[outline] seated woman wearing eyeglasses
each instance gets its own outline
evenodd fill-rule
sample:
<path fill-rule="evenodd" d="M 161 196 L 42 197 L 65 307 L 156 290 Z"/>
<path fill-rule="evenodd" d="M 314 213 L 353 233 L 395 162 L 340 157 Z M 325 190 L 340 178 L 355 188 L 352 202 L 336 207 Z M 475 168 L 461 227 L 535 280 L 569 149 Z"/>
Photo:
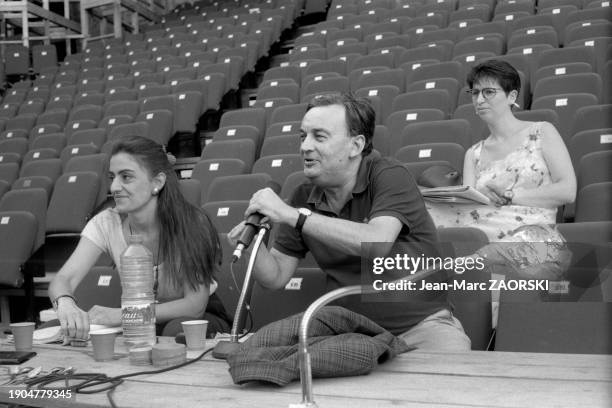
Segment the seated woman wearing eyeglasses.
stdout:
<path fill-rule="evenodd" d="M 566 248 L 564 239 L 555 227 L 557 207 L 574 201 L 576 193 L 576 179 L 568 151 L 558 131 L 549 122 L 530 122 L 517 119 L 511 111 L 516 102 L 521 86 L 519 73 L 507 62 L 496 60 L 488 60 L 473 67 L 467 77 L 467 81 L 476 113 L 488 126 L 490 135 L 470 148 L 465 155 L 463 174 L 463 183 L 473 187 L 488 197 L 493 205 L 465 206 L 455 204 L 451 210 L 439 211 L 433 210 L 432 215 L 438 227 L 475 227 L 485 232 L 491 243 L 476 252 L 490 265 L 526 276 L 542 279 L 558 279 L 567 268 L 570 255 Z"/>

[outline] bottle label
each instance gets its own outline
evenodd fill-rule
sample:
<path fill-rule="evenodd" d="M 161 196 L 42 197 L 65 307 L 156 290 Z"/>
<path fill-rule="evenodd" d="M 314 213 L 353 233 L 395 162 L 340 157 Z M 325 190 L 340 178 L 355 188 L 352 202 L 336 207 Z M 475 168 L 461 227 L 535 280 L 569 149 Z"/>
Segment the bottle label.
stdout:
<path fill-rule="evenodd" d="M 156 321 L 155 316 L 155 303 L 146 303 L 148 304 L 136 305 L 122 306 L 122 323 L 123 327 L 130 326 L 134 326 L 148 324 L 155 324 Z"/>

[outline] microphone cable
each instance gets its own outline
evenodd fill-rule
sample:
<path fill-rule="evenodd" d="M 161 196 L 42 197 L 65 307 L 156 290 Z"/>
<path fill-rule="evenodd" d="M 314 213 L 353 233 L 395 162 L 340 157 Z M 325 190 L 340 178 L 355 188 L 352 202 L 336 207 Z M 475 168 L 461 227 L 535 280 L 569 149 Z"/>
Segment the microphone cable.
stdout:
<path fill-rule="evenodd" d="M 254 321 L 250 305 L 250 303 L 245 301 L 244 306 L 247 313 L 248 324 L 248 328 L 245 327 L 246 331 L 237 338 L 241 339 L 251 333 L 254 325 Z M 237 291 L 239 294 L 242 290 L 242 285 L 238 285 L 237 281 L 233 267 L 236 262 L 230 262 L 230 273 L 234 284 L 237 289 Z"/>
<path fill-rule="evenodd" d="M 24 381 L 28 389 L 32 387 L 49 390 L 68 390 L 82 394 L 95 394 L 105 391 L 111 407 L 118 408 L 114 401 L 112 394 L 115 389 L 124 382 L 124 379 L 137 376 L 144 375 L 158 374 L 177 369 L 194 363 L 200 360 L 215 348 L 210 348 L 195 358 L 179 364 L 155 370 L 142 371 L 110 377 L 102 373 L 75 373 L 71 372 L 63 374 L 54 373 Z M 48 387 L 48 385 L 61 381 L 66 384 L 62 387 Z M 69 385 L 69 380 L 83 380 L 75 385 Z"/>

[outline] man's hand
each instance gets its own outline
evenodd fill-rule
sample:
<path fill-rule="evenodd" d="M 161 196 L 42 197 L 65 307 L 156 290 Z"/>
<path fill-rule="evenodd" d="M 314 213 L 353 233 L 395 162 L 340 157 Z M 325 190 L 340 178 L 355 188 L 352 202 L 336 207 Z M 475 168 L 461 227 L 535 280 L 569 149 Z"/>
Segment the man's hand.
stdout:
<path fill-rule="evenodd" d="M 121 325 L 121 308 L 111 308 L 95 305 L 90 309 L 88 313 L 91 324 L 98 324 L 112 326 L 117 326 Z"/>
<path fill-rule="evenodd" d="M 270 222 L 279 224 L 282 223 L 293 225 L 297 222 L 298 214 L 297 210 L 287 204 L 270 188 L 266 188 L 258 191 L 253 195 L 249 203 L 249 205 L 245 213 L 245 217 L 247 217 L 251 214 L 258 212 L 266 217 Z"/>
<path fill-rule="evenodd" d="M 75 304 L 74 300 L 66 297 L 63 297 L 58 300 L 57 314 L 64 337 L 83 340 L 87 340 L 89 331 L 89 318 L 87 313 L 82 310 Z"/>

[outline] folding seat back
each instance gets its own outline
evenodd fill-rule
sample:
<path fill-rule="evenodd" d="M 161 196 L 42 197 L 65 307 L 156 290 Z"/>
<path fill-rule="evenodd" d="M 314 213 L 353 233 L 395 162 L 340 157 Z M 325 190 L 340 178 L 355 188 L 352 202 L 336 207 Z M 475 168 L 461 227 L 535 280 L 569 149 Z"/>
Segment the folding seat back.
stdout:
<path fill-rule="evenodd" d="M 33 251 L 36 240 L 37 228 L 37 221 L 35 217 L 32 213 L 25 211 L 8 211 L 0 213 L 0 250 L 0 267 L 3 272 L 0 276 L 0 283 L 4 285 L 8 285 L 12 287 L 20 287 L 24 280 L 22 272 L 22 267 Z"/>
<path fill-rule="evenodd" d="M 20 104 L 26 99 L 28 92 L 27 90 L 23 89 L 12 89 L 6 93 L 3 99 L 3 103 L 11 103 Z"/>
<path fill-rule="evenodd" d="M 543 30 L 538 27 L 536 28 L 527 29 L 526 33 L 515 33 L 509 38 L 507 46 L 510 49 L 538 44 L 548 44 L 554 47 L 559 47 L 559 40 L 556 32 L 553 27 L 549 27 Z"/>
<path fill-rule="evenodd" d="M 33 114 L 22 114 L 9 119 L 5 125 L 5 130 L 9 130 L 20 129 L 24 130 L 28 132 L 33 128 L 37 120 L 40 116 Z"/>
<path fill-rule="evenodd" d="M 210 159 L 208 160 L 200 160 L 194 167 L 191 174 L 191 179 L 198 181 L 201 187 L 201 191 L 200 204 L 205 204 L 208 200 L 208 190 L 213 180 L 218 177 L 225 176 L 243 174 L 245 173 L 245 163 L 238 159 Z"/>
<path fill-rule="evenodd" d="M 95 305 L 113 308 L 119 308 L 121 304 L 121 295 L 122 291 L 121 286 L 120 277 L 117 269 L 111 266 L 94 266 L 84 277 L 75 289 L 74 293 L 75 297 L 78 301 L 78 307 L 87 312 Z"/>
<path fill-rule="evenodd" d="M 249 200 L 230 200 L 226 201 L 209 201 L 202 205 L 202 209 L 207 213 L 216 230 L 220 234 L 227 234 L 244 219 L 244 214 L 249 204 Z M 225 297 L 223 288 L 219 294 L 221 298 Z M 228 262 L 231 257 L 232 247 L 229 251 Z M 225 285 L 222 284 L 222 279 L 221 277 L 219 284 L 225 288 Z M 222 240 L 221 240 L 222 246 L 228 244 Z M 234 301 L 232 308 L 237 305 Z M 226 250 L 223 250 L 224 256 L 226 255 Z M 232 310 L 228 308 L 227 311 Z"/>
<path fill-rule="evenodd" d="M 388 85 L 395 86 L 400 92 L 404 92 L 405 72 L 401 69 L 391 69 L 376 71 L 371 68 L 365 68 L 361 71 L 361 75 L 354 77 L 350 77 L 351 85 L 351 89 L 354 91 L 361 88 L 368 88 Z M 356 71 L 354 69 L 351 74 Z"/>
<path fill-rule="evenodd" d="M 65 173 L 56 181 L 52 196 L 47 211 L 47 220 L 46 229 L 47 235 L 65 233 L 80 233 L 87 222 L 92 216 L 100 186 L 100 179 L 97 173 L 91 172 L 76 172 L 72 173 Z M 79 197 L 79 200 L 75 200 L 74 197 Z"/>
<path fill-rule="evenodd" d="M 350 88 L 349 83 L 349 79 L 345 77 L 333 77 L 329 78 L 324 78 L 318 81 L 314 81 L 304 85 L 302 89 L 301 102 L 308 102 L 313 96 L 329 93 L 341 93 L 348 92 Z"/>
<path fill-rule="evenodd" d="M 488 38 L 479 39 L 471 40 L 464 40 L 457 43 L 453 49 L 453 57 L 477 52 L 491 52 L 496 55 L 500 55 L 504 53 L 504 46 L 503 41 L 496 37 L 490 37 Z"/>
<path fill-rule="evenodd" d="M 141 121 L 131 123 L 125 123 L 112 126 L 107 128 L 108 133 L 107 142 L 113 142 L 119 139 L 130 136 L 134 136 L 149 137 L 149 129 L 150 125 L 148 123 Z M 119 120 L 119 116 L 115 119 Z"/>
<path fill-rule="evenodd" d="M 20 166 L 22 158 L 19 154 L 12 152 L 8 153 L 0 153 L 0 164 L 9 163 L 16 163 Z"/>
<path fill-rule="evenodd" d="M 269 86 L 264 87 L 260 87 L 257 92 L 257 100 L 264 100 L 276 98 L 288 98 L 294 103 L 298 103 L 300 94 L 299 85 L 295 83 L 279 84 L 275 85 L 275 81 L 272 81 Z"/>
<path fill-rule="evenodd" d="M 98 105 L 83 105 L 74 107 L 69 115 L 68 120 L 70 121 L 87 120 L 91 120 L 97 124 L 103 116 L 103 107 Z"/>
<path fill-rule="evenodd" d="M 133 120 L 136 122 L 145 122 L 148 126 L 148 133 L 147 137 L 163 145 L 167 144 L 174 134 L 174 117 L 173 112 L 164 109 L 142 112 Z"/>
<path fill-rule="evenodd" d="M 25 114 L 33 114 L 37 115 L 41 114 L 44 110 L 45 102 L 38 100 L 29 100 L 19 106 L 18 115 Z"/>
<path fill-rule="evenodd" d="M 0 118 L 3 118 L 8 119 L 14 117 L 17 113 L 17 111 L 19 107 L 19 103 L 3 103 L 1 107 L 0 108 Z"/>
<path fill-rule="evenodd" d="M 96 154 L 99 153 L 99 149 L 95 145 L 87 144 L 85 145 L 69 145 L 64 148 L 60 154 L 60 158 L 62 162 L 62 168 L 65 170 L 67 163 L 73 158 L 79 156 Z"/>
<path fill-rule="evenodd" d="M 393 102 L 392 107 L 392 111 L 419 109 L 437 109 L 441 111 L 448 117 L 451 111 L 451 103 L 449 95 L 447 91 L 443 89 L 427 89 L 429 90 L 414 91 L 398 95 Z"/>
<path fill-rule="evenodd" d="M 202 101 L 203 99 L 202 93 L 198 91 L 186 91 L 174 94 L 176 110 L 174 116 L 174 132 L 194 134 L 197 129 L 199 118 L 201 114 L 203 105 Z"/>
<path fill-rule="evenodd" d="M 201 157 L 202 160 L 210 159 L 231 158 L 241 159 L 245 164 L 246 171 L 250 172 L 250 171 L 255 160 L 256 150 L 256 146 L 252 140 L 244 139 L 238 139 L 240 140 L 222 141 L 218 141 L 208 144 L 203 150 Z"/>
<path fill-rule="evenodd" d="M 258 151 L 262 141 L 263 136 L 257 128 L 253 126 L 247 125 L 236 125 L 232 126 L 227 126 L 219 128 L 213 135 L 213 141 L 215 142 L 231 140 L 236 140 L 245 139 L 253 141 Z"/>
<path fill-rule="evenodd" d="M 566 28 L 564 36 L 566 43 L 570 44 L 573 42 L 598 37 L 612 37 L 612 23 L 604 19 L 601 20 L 595 20 L 589 24 L 584 22 L 572 24 Z"/>
<path fill-rule="evenodd" d="M 64 133 L 59 132 L 57 133 L 51 133 L 42 135 L 31 139 L 30 149 L 34 149 L 49 148 L 55 150 L 57 153 L 56 158 L 59 154 L 66 145 L 67 139 Z"/>
<path fill-rule="evenodd" d="M 11 44 L 6 47 L 4 54 L 5 64 L 4 71 L 6 75 L 23 75 L 27 74 L 30 68 L 30 57 L 28 48 L 21 45 Z"/>
<path fill-rule="evenodd" d="M 576 62 L 584 62 L 590 64 L 593 68 L 595 73 L 597 65 L 595 53 L 593 49 L 588 47 L 570 47 L 568 48 L 561 48 L 545 50 L 538 56 L 537 63 L 537 68 L 553 65 Z"/>
<path fill-rule="evenodd" d="M 256 329 L 263 327 L 267 324 L 290 316 L 305 311 L 312 302 L 327 292 L 327 279 L 325 273 L 317 268 L 298 268 L 289 282 L 283 289 L 273 291 L 262 287 L 258 284 L 254 285 L 250 304 L 253 311 L 253 327 Z M 283 308 L 278 308 L 277 304 L 283 304 Z"/>
<path fill-rule="evenodd" d="M 602 129 L 594 129 L 581 131 L 572 136 L 570 142 L 569 140 L 568 148 L 575 170 L 578 170 L 581 159 L 587 154 L 600 151 L 608 151 L 612 150 L 612 128 L 604 128 Z"/>
<path fill-rule="evenodd" d="M 457 101 L 460 86 L 457 80 L 453 78 L 437 78 L 433 79 L 421 80 L 412 83 L 406 88 L 407 92 L 423 91 L 439 89 L 444 90 L 448 93 L 449 103 L 448 112 L 454 111 Z"/>
<path fill-rule="evenodd" d="M 239 125 L 246 125 L 255 127 L 261 136 L 265 133 L 266 125 L 266 114 L 264 108 L 245 108 L 226 112 L 222 115 L 219 127 L 225 127 Z"/>
<path fill-rule="evenodd" d="M 423 122 L 410 124 L 404 127 L 399 143 L 396 147 L 399 148 L 403 146 L 430 143 L 456 143 L 467 149 L 471 146 L 471 139 L 469 123 L 461 119 L 451 119 L 442 121 Z M 394 150 L 392 145 L 392 152 Z"/>
<path fill-rule="evenodd" d="M 33 214 L 37 221 L 37 228 L 36 237 L 33 248 L 34 251 L 44 243 L 45 235 L 45 229 L 48 197 L 46 191 L 41 188 L 31 188 L 29 189 L 22 189 L 12 190 L 3 195 L 0 201 L 0 213 L 7 211 L 26 211 Z"/>
<path fill-rule="evenodd" d="M 584 130 L 610 128 L 612 127 L 612 104 L 605 104 L 603 105 L 587 106 L 580 108 L 577 110 L 574 122 L 574 127 L 572 133 L 575 134 Z"/>
<path fill-rule="evenodd" d="M 19 173 L 19 163 L 15 162 L 9 163 L 0 163 L 0 180 L 5 182 L 10 185 L 16 180 Z"/>
<path fill-rule="evenodd" d="M 261 157 L 254 163 L 252 171 L 253 174 L 258 173 L 264 173 L 270 175 L 272 182 L 276 183 L 279 187 L 283 185 L 285 180 L 288 175 L 294 173 L 294 172 L 303 170 L 303 161 L 300 154 L 280 154 L 277 155 Z"/>
<path fill-rule="evenodd" d="M 584 188 L 592 184 L 608 182 L 612 182 L 612 151 L 608 150 L 589 153 L 583 156 L 580 161 L 577 169 L 578 183 L 577 187 L 579 192 Z"/>
<path fill-rule="evenodd" d="M 253 194 L 259 190 L 268 187 L 274 187 L 275 191 L 280 191 L 280 187 L 273 184 L 271 176 L 264 173 L 255 173 L 253 174 L 244 174 L 218 177 L 213 180 L 208 189 L 208 202 L 226 201 L 235 200 L 250 200 Z"/>
<path fill-rule="evenodd" d="M 452 116 L 453 119 L 463 119 L 467 121 L 470 125 L 470 133 L 472 137 L 472 144 L 474 144 L 488 136 L 489 130 L 486 124 L 476 113 L 473 104 L 462 104 L 457 107 L 454 112 Z"/>
<path fill-rule="evenodd" d="M 570 63 L 565 63 L 545 66 L 540 68 L 533 74 L 530 82 L 531 86 L 531 91 L 533 92 L 536 83 L 543 78 L 561 76 L 579 73 L 589 73 L 593 72 L 593 67 L 589 64 L 585 62 L 574 62 Z"/>
<path fill-rule="evenodd" d="M 64 168 L 64 173 L 81 172 L 94 172 L 100 176 L 101 193 L 96 203 L 101 203 L 105 197 L 105 196 L 108 191 L 109 185 L 108 178 L 106 176 L 108 172 L 109 158 L 105 153 L 94 153 L 92 154 L 86 154 L 73 157 L 69 159 Z"/>
<path fill-rule="evenodd" d="M 603 86 L 602 81 L 599 75 L 594 73 L 583 73 L 581 74 L 570 74 L 563 77 L 554 77 L 544 78 L 535 85 L 533 96 L 534 100 L 540 97 L 554 95 L 576 93 L 589 93 L 595 96 L 600 104 L 602 100 L 601 94 Z"/>
<path fill-rule="evenodd" d="M 106 141 L 106 129 L 102 128 L 97 128 L 93 129 L 81 129 L 73 132 L 67 142 L 71 145 L 91 144 L 101 148 Z"/>
<path fill-rule="evenodd" d="M 52 111 L 48 111 L 38 116 L 36 120 L 36 125 L 45 125 L 49 124 L 50 125 L 54 124 L 60 126 L 60 128 L 63 128 L 67 120 L 68 116 L 68 111 L 61 109 L 57 109 Z"/>
<path fill-rule="evenodd" d="M 28 140 L 24 137 L 20 137 L 16 138 L 8 138 L 0 141 L 0 153 L 16 153 L 22 158 L 28 150 Z"/>
<path fill-rule="evenodd" d="M 405 146 L 401 148 L 395 153 L 395 157 L 400 161 L 404 163 L 408 163 L 434 161 L 447 161 L 453 168 L 462 172 L 465 153 L 465 148 L 457 143 L 426 143 L 421 144 Z"/>
<path fill-rule="evenodd" d="M 298 85 L 300 82 L 300 71 L 298 67 L 288 65 L 284 67 L 274 67 L 269 69 L 264 72 L 263 81 L 284 78 L 293 79 Z"/>
<path fill-rule="evenodd" d="M 578 109 L 584 106 L 598 105 L 598 101 L 595 95 L 588 93 L 569 93 L 565 94 L 559 94 L 539 97 L 532 102 L 531 109 L 550 109 L 555 111 L 559 118 L 559 125 L 558 129 L 567 146 L 572 136 L 572 130 L 574 127 L 575 114 Z"/>
<path fill-rule="evenodd" d="M 466 73 L 462 64 L 456 61 L 445 61 L 418 68 L 412 71 L 408 78 L 406 80 L 408 84 L 417 81 L 438 78 L 453 78 L 457 80 L 459 84 L 462 84 L 465 80 Z"/>
<path fill-rule="evenodd" d="M 302 103 L 298 104 L 277 107 L 272 113 L 270 117 L 270 125 L 281 122 L 290 121 L 301 121 L 306 111 L 307 103 Z"/>
<path fill-rule="evenodd" d="M 369 99 L 375 111 L 376 117 L 376 124 L 383 124 L 386 120 L 388 116 L 392 111 L 392 104 L 395 98 L 399 95 L 400 91 L 396 86 L 390 85 L 383 86 L 377 86 L 360 88 L 355 91 L 355 96 L 362 97 Z"/>

